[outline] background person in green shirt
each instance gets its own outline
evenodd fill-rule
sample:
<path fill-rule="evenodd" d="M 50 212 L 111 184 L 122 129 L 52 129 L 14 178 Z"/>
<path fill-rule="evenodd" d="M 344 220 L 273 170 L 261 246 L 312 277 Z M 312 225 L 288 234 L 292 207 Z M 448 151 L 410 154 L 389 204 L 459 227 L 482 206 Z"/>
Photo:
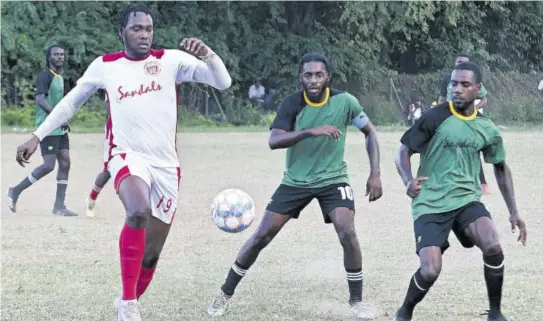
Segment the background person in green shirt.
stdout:
<path fill-rule="evenodd" d="M 444 76 L 441 87 L 441 93 L 438 102 L 440 104 L 448 101 L 452 101 L 453 92 L 452 91 L 452 87 L 450 83 L 452 75 L 448 74 Z M 481 84 L 481 88 L 477 93 L 475 102 L 475 106 L 482 115 L 483 113 L 483 108 L 488 105 L 487 95 L 487 91 L 485 87 Z M 482 189 L 483 195 L 488 195 L 489 193 L 488 185 L 486 179 L 483 168 L 481 163 L 479 175 L 479 179 Z M 456 57 L 454 67 L 462 63 L 470 61 L 468 55 L 463 53 L 459 53 Z"/>
<path fill-rule="evenodd" d="M 482 250 L 484 265 L 484 272 L 490 308 L 488 315 L 488 321 L 508 321 L 501 312 L 501 298 L 504 274 L 504 256 L 499 239 L 499 234 L 489 212 L 480 201 L 481 189 L 476 181 L 482 153 L 486 162 L 493 164 L 497 181 L 510 214 L 509 218 L 513 232 L 517 226 L 520 231 L 519 240 L 525 245 L 527 235 L 525 222 L 519 216 L 515 199 L 511 172 L 505 161 L 505 151 L 502 137 L 493 122 L 479 113 L 474 105 L 476 95 L 480 88 L 482 75 L 478 66 L 468 61 L 456 66 L 452 74 L 453 100 L 439 105 L 425 113 L 401 138 L 401 146 L 397 155 L 396 166 L 406 188 L 407 195 L 412 198 L 412 210 L 416 247 L 416 251 L 420 259 L 420 267 L 412 278 L 403 304 L 396 314 L 395 321 L 410 321 L 415 307 L 424 297 L 439 276 L 442 265 L 442 255 L 449 246 L 448 237 L 452 229 L 463 247 L 469 248 L 476 246 Z M 420 165 L 416 178 L 412 177 L 410 157 L 415 153 L 420 153 Z"/>
<path fill-rule="evenodd" d="M 69 128 L 67 124 L 66 125 L 56 129 L 47 137 L 40 142 L 40 147 L 44 163 L 36 168 L 25 178 L 17 185 L 8 189 L 8 199 L 10 210 L 16 213 L 16 204 L 21 193 L 27 188 L 40 179 L 53 171 L 55 167 L 55 164 L 58 160 L 57 184 L 56 199 L 53 208 L 53 214 L 65 216 L 77 216 L 77 214 L 67 209 L 65 205 L 65 198 L 70 167 L 69 140 L 68 134 Z M 55 106 L 64 96 L 64 82 L 61 72 L 65 59 L 64 48 L 58 44 L 54 44 L 47 48 L 46 53 L 46 61 L 47 67 L 38 73 L 37 81 L 36 102 L 37 103 L 35 124 L 37 128 L 45 119 Z"/>
<path fill-rule="evenodd" d="M 366 195 L 370 202 L 379 199 L 383 193 L 380 180 L 379 149 L 376 130 L 370 121 L 356 98 L 348 93 L 330 88 L 331 72 L 329 60 L 318 53 L 308 53 L 302 57 L 299 67 L 299 75 L 304 89 L 287 96 L 281 103 L 276 117 L 271 126 L 269 145 L 272 150 L 286 148 L 286 170 L 281 183 L 271 198 L 259 227 L 242 248 L 238 254 L 218 295 L 211 303 L 208 309 L 209 315 L 221 315 L 227 310 L 228 304 L 239 282 L 256 260 L 261 250 L 266 247 L 289 220 L 298 218 L 301 211 L 314 199 L 318 199 L 325 223 L 333 223 L 344 251 L 344 266 L 347 277 L 351 312 L 363 321 L 373 318 L 373 312 L 362 304 L 362 261 L 360 248 L 354 225 L 355 205 L 353 192 L 350 186 L 344 155 L 347 128 L 351 123 L 365 135 L 371 170 L 367 185 Z"/>

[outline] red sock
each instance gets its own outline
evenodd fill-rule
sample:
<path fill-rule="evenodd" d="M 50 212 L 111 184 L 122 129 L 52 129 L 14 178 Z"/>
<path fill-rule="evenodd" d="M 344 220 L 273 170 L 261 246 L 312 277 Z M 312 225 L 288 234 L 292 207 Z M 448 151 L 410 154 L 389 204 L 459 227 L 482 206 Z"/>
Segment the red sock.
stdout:
<path fill-rule="evenodd" d="M 146 238 L 146 229 L 134 229 L 125 224 L 121 232 L 119 241 L 121 268 L 121 272 L 123 287 L 123 291 L 122 300 L 134 300 L 137 298 L 136 293 L 136 288 L 141 267 L 142 260 L 144 255 Z"/>
<path fill-rule="evenodd" d="M 136 295 L 138 299 L 144 294 L 152 279 L 156 268 L 156 266 L 149 269 L 148 269 L 144 267 L 141 268 L 138 280 L 136 292 Z"/>
<path fill-rule="evenodd" d="M 91 189 L 90 197 L 92 200 L 96 200 L 98 196 L 102 189 L 103 188 L 99 187 L 95 184 L 92 190 Z"/>

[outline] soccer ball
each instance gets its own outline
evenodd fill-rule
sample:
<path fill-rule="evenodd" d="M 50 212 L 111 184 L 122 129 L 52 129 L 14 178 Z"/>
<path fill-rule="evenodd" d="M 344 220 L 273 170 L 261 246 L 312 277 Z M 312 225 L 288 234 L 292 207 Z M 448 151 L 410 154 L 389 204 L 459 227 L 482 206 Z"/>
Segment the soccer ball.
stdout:
<path fill-rule="evenodd" d="M 254 202 L 248 194 L 239 189 L 231 188 L 233 189 L 227 189 L 217 194 L 211 204 L 211 213 L 214 224 L 223 231 L 231 233 L 237 233 L 245 230 L 250 226 L 255 217 L 255 207 Z"/>

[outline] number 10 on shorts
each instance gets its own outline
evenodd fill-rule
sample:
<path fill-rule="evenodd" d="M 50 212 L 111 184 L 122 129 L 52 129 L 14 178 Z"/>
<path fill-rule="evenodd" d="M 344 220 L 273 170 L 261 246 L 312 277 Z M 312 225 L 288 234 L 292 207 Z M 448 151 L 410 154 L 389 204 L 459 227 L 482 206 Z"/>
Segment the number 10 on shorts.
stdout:
<path fill-rule="evenodd" d="M 351 187 L 348 185 L 344 186 L 340 186 L 337 188 L 340 192 L 341 194 L 342 200 L 346 200 L 347 199 L 352 201 L 353 199 L 353 193 Z"/>

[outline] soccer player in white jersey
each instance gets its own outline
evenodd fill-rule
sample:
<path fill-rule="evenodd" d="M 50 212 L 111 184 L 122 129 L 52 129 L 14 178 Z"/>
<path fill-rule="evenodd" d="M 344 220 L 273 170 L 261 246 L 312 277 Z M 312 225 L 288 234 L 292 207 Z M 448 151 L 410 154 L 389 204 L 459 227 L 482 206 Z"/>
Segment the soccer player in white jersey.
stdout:
<path fill-rule="evenodd" d="M 183 38 L 181 45 L 187 52 L 176 50 L 151 50 L 153 35 L 153 18 L 148 8 L 141 4 L 133 4 L 123 10 L 119 18 L 118 33 L 124 44 L 124 51 L 103 55 L 92 62 L 73 90 L 61 101 L 28 141 L 17 148 L 17 161 L 23 166 L 35 151 L 39 143 L 48 133 L 68 121 L 97 89 L 106 89 L 110 103 L 111 128 L 109 172 L 114 180 L 115 188 L 125 208 L 126 214 L 125 224 L 121 231 L 119 243 L 122 283 L 122 297 L 115 299 L 115 305 L 118 321 L 141 321 L 137 300 L 145 291 L 151 280 L 177 208 L 177 195 L 181 174 L 176 148 L 177 102 L 177 84 L 184 82 L 196 82 L 205 83 L 223 91 L 231 86 L 231 78 L 222 60 L 202 41 L 194 38 Z"/>

